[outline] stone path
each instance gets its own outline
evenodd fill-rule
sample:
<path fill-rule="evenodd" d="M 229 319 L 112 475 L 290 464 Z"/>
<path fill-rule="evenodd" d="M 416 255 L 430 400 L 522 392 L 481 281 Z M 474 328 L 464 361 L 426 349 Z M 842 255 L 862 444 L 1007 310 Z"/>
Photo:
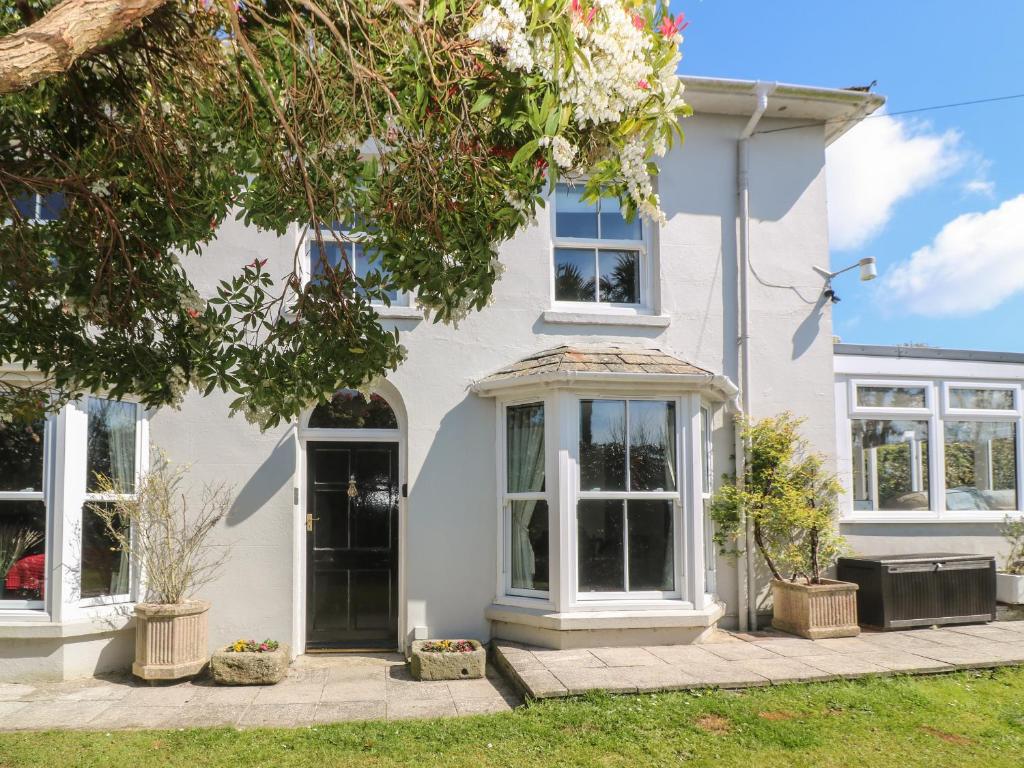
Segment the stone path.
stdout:
<path fill-rule="evenodd" d="M 522 700 L 495 671 L 486 679 L 445 682 L 417 682 L 409 676 L 403 658 L 397 654 L 304 656 L 295 661 L 286 680 L 272 687 L 218 687 L 207 679 L 152 686 L 128 677 L 39 684 L 0 684 L 0 731 L 43 729 L 79 729 L 103 731 L 136 728 L 176 728 L 214 726 L 253 727 L 257 726 L 296 727 L 344 721 L 451 716 L 509 711 Z"/>
<path fill-rule="evenodd" d="M 712 687 L 736 688 L 801 681 L 814 681 L 892 674 L 924 674 L 968 668 L 991 667 L 1024 663 L 1024 621 L 890 632 L 863 632 L 859 637 L 811 641 L 771 631 L 743 634 L 720 631 L 702 644 L 577 650 L 548 650 L 505 641 L 494 641 L 495 661 L 525 696 L 536 699 L 569 696 L 600 689 L 621 694 Z"/>

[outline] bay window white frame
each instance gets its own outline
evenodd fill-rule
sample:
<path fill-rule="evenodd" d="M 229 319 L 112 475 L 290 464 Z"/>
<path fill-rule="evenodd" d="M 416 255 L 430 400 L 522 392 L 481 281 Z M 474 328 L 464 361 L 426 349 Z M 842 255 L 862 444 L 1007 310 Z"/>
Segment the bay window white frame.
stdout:
<path fill-rule="evenodd" d="M 21 620 L 63 623 L 118 615 L 137 600 L 142 576 L 136 563 L 129 562 L 129 591 L 123 594 L 84 598 L 80 594 L 83 509 L 88 502 L 116 500 L 117 495 L 87 493 L 88 453 L 88 395 L 47 416 L 44 443 L 43 491 L 41 495 L 46 506 L 46 573 L 44 600 L 21 606 L 12 605 L 15 601 L 0 601 L 0 622 Z M 149 467 L 149 413 L 141 404 L 135 403 L 135 489 Z"/>
<path fill-rule="evenodd" d="M 498 398 L 496 410 L 496 491 L 497 535 L 496 604 L 548 610 L 565 613 L 610 610 L 707 609 L 713 598 L 705 591 L 706 565 L 702 483 L 701 398 L 700 393 L 642 386 L 611 390 L 580 385 L 571 388 L 543 387 Z M 621 492 L 580 492 L 579 462 L 580 400 L 674 401 L 675 407 L 677 489 L 670 492 L 630 492 L 634 498 L 663 498 L 673 501 L 673 549 L 675 589 L 670 592 L 578 592 L 577 503 L 581 497 L 622 496 Z M 545 493 L 549 517 L 549 591 L 545 594 L 511 589 L 509 560 L 510 532 L 507 527 L 505 506 L 507 482 L 506 415 L 507 406 L 544 402 L 545 414 Z"/>
<path fill-rule="evenodd" d="M 835 388 L 836 398 L 837 460 L 843 492 L 840 502 L 841 521 L 845 523 L 995 523 L 1024 516 L 1024 404 L 1020 382 L 988 376 L 970 379 L 973 364 L 945 363 L 952 375 L 928 377 L 840 375 Z M 852 425 L 856 419 L 926 421 L 928 425 L 929 455 L 927 470 L 929 474 L 929 504 L 926 510 L 858 510 L 854 508 Z M 946 421 L 1009 422 L 1015 424 L 1016 510 L 947 510 L 945 466 L 945 425 Z M 856 391 L 861 386 L 902 387 L 925 387 L 926 408 L 868 407 L 857 405 Z M 1013 392 L 1014 409 L 963 409 L 949 407 L 949 391 L 956 388 L 1009 390 Z M 987 372 L 991 366 L 978 364 Z"/>
<path fill-rule="evenodd" d="M 637 217 L 641 227 L 641 236 L 640 240 L 567 237 L 559 237 L 557 233 L 557 206 L 556 193 L 549 196 L 551 242 L 549 262 L 549 305 L 555 310 L 627 315 L 648 314 L 654 309 L 653 294 L 653 262 L 651 251 L 652 232 L 649 224 L 641 217 Z M 637 303 L 600 302 L 599 250 L 616 250 L 637 252 L 639 277 L 637 285 Z M 594 252 L 595 268 L 595 301 L 570 301 L 558 299 L 556 291 L 557 278 L 556 251 L 560 248 L 590 250 Z M 577 180 L 573 186 L 582 187 L 584 180 Z M 600 224 L 599 209 L 595 209 L 599 228 Z"/>

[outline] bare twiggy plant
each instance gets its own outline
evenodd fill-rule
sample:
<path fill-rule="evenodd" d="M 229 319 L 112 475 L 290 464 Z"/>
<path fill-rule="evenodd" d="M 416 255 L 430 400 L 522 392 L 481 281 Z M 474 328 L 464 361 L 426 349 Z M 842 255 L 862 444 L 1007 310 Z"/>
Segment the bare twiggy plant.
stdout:
<path fill-rule="evenodd" d="M 230 510 L 231 492 L 225 485 L 204 485 L 197 507 L 191 506 L 182 487 L 189 469 L 187 465 L 172 466 L 164 453 L 157 451 L 149 471 L 142 476 L 135 494 L 127 497 L 109 478 L 99 477 L 100 493 L 119 496 L 114 501 L 90 505 L 90 509 L 103 520 L 108 534 L 142 571 L 146 603 L 174 604 L 183 602 L 198 589 L 215 579 L 227 556 L 227 549 L 204 547 L 205 540 Z"/>

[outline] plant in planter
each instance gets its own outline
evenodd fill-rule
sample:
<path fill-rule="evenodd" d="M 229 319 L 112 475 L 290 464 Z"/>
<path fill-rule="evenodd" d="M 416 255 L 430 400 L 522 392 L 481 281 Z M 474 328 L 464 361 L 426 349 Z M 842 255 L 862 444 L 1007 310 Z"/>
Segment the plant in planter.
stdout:
<path fill-rule="evenodd" d="M 164 454 L 157 452 L 150 470 L 143 475 L 133 496 L 119 496 L 116 501 L 90 505 L 91 511 L 101 518 L 110 537 L 141 571 L 144 600 L 135 605 L 136 629 L 136 650 L 132 673 L 146 680 L 170 680 L 194 675 L 204 668 L 208 659 L 207 603 L 189 597 L 215 577 L 227 555 L 226 550 L 204 547 L 204 541 L 230 509 L 231 493 L 223 486 L 204 486 L 197 508 L 190 506 L 181 487 L 188 467 L 171 467 Z M 110 479 L 99 477 L 99 491 L 116 495 L 119 489 Z"/>
<path fill-rule="evenodd" d="M 776 417 L 753 422 L 743 419 L 738 422 L 747 449 L 744 476 L 739 480 L 729 477 L 711 501 L 710 514 L 716 525 L 715 541 L 725 550 L 743 540 L 748 524 L 755 544 L 773 577 L 774 628 L 811 638 L 856 636 L 859 632 L 856 617 L 856 584 L 825 579 L 822 573 L 833 564 L 846 546 L 838 532 L 835 517 L 839 485 L 834 476 L 824 471 L 822 455 L 810 451 L 799 430 L 803 421 L 786 412 Z"/>
<path fill-rule="evenodd" d="M 419 680 L 448 680 L 482 678 L 486 671 L 486 651 L 478 640 L 419 640 L 412 643 L 410 663 L 410 670 L 413 677 Z"/>
<path fill-rule="evenodd" d="M 253 640 L 238 640 L 213 654 L 210 664 L 211 674 L 216 683 L 224 685 L 266 685 L 279 683 L 286 676 L 289 664 L 289 647 L 271 639 L 267 639 L 259 643 Z"/>
<path fill-rule="evenodd" d="M 1006 517 L 1002 529 L 1002 533 L 1009 545 L 1009 550 L 1006 556 L 1004 570 L 996 573 L 996 594 L 998 602 L 1011 605 L 1024 605 L 1024 519 L 1014 519 Z"/>

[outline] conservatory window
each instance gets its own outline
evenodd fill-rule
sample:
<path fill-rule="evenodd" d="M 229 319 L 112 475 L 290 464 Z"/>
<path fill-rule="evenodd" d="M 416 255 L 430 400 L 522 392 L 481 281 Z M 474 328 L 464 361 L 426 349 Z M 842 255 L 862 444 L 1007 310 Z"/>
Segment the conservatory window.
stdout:
<path fill-rule="evenodd" d="M 646 278 L 646 250 L 644 244 L 644 228 L 638 216 L 631 222 L 626 221 L 616 199 L 604 198 L 593 204 L 582 201 L 583 185 L 557 184 L 554 203 L 554 298 L 556 302 L 581 302 L 610 305 L 636 306 L 645 303 L 644 282 Z"/>
<path fill-rule="evenodd" d="M 41 608 L 45 597 L 47 518 L 43 492 L 45 443 L 45 419 L 32 421 L 0 421 L 0 608 Z"/>
<path fill-rule="evenodd" d="M 855 419 L 851 420 L 854 510 L 925 510 L 930 509 L 928 459 L 928 420 Z"/>
<path fill-rule="evenodd" d="M 311 280 L 319 280 L 328 268 L 347 270 L 360 279 L 365 279 L 373 273 L 380 273 L 382 277 L 387 277 L 387 273 L 380 264 L 376 251 L 364 244 L 365 233 L 356 228 L 346 228 L 337 223 L 333 230 L 326 227 L 320 229 L 320 241 L 312 230 L 307 235 Z M 409 302 L 407 293 L 394 290 L 385 292 L 392 306 L 408 306 Z M 383 301 L 376 297 L 370 300 L 372 304 L 383 305 Z M 358 292 L 365 295 L 365 290 L 359 287 Z"/>
<path fill-rule="evenodd" d="M 670 593 L 675 591 L 675 502 L 678 498 L 676 430 L 676 409 L 674 401 L 590 399 L 580 400 L 579 493 L 577 505 L 577 543 L 578 591 L 581 596 L 605 593 Z"/>
<path fill-rule="evenodd" d="M 922 409 L 928 407 L 926 386 L 894 386 L 860 385 L 856 387 L 857 397 L 857 405 L 864 408 L 917 408 Z"/>
<path fill-rule="evenodd" d="M 87 401 L 88 426 L 86 445 L 85 503 L 82 510 L 80 584 L 80 597 L 84 599 L 128 595 L 130 591 L 130 559 L 127 552 L 122 551 L 101 517 L 94 509 L 98 506 L 109 508 L 119 499 L 133 497 L 136 488 L 137 430 L 137 404 L 91 397 Z"/>
<path fill-rule="evenodd" d="M 507 406 L 505 430 L 506 475 L 503 505 L 503 522 L 508 593 L 528 595 L 546 593 L 549 588 L 549 512 L 546 494 L 545 461 L 545 414 L 543 402 Z"/>
<path fill-rule="evenodd" d="M 944 425 L 946 508 L 951 511 L 970 510 L 993 510 L 1008 511 L 1017 509 L 1017 490 L 1016 423 L 1008 421 L 957 421 L 945 420 Z"/>

